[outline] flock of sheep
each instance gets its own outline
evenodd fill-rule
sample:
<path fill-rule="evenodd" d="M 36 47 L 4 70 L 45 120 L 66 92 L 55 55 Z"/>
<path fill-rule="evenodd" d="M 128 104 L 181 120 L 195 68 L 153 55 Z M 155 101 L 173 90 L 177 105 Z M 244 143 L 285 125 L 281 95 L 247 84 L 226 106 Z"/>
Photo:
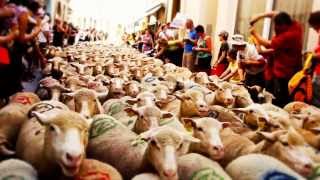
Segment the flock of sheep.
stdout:
<path fill-rule="evenodd" d="M 71 46 L 64 49 L 50 48 L 47 53 L 50 62 L 43 71 L 44 78 L 40 82 L 38 90 L 34 93 L 20 92 L 11 97 L 8 104 L 0 109 L 0 180 L 18 179 L 33 180 L 38 179 L 49 180 L 71 179 L 80 180 L 179 180 L 266 180 L 317 179 L 320 157 L 317 153 L 320 148 L 320 109 L 301 102 L 292 102 L 282 109 L 272 104 L 273 95 L 259 87 L 245 87 L 244 85 L 221 81 L 217 76 L 209 76 L 202 72 L 194 73 L 185 68 L 178 67 L 172 64 L 165 64 L 160 60 L 144 56 L 131 48 L 93 43 L 84 43 L 75 46 Z"/>

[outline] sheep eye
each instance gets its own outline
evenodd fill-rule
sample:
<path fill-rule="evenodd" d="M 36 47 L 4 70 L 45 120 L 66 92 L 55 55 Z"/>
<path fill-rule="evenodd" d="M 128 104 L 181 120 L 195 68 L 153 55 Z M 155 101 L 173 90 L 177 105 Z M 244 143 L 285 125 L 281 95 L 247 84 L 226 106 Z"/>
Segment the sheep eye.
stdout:
<path fill-rule="evenodd" d="M 138 98 L 138 102 L 142 101 L 140 100 L 142 99 Z"/>
<path fill-rule="evenodd" d="M 156 141 L 154 140 L 153 140 L 150 142 L 152 146 L 154 146 L 158 149 L 160 149 L 157 145 Z"/>
<path fill-rule="evenodd" d="M 254 110 L 250 110 L 249 113 L 252 113 L 250 114 L 254 113 Z"/>
<path fill-rule="evenodd" d="M 55 127 L 53 126 L 49 126 L 49 130 L 52 132 L 56 131 Z"/>
<path fill-rule="evenodd" d="M 182 149 L 183 147 L 183 143 L 181 143 L 178 148 L 178 150 Z"/>
<path fill-rule="evenodd" d="M 198 127 L 198 129 L 197 127 L 198 131 L 201 131 L 202 133 L 203 129 L 202 127 Z"/>

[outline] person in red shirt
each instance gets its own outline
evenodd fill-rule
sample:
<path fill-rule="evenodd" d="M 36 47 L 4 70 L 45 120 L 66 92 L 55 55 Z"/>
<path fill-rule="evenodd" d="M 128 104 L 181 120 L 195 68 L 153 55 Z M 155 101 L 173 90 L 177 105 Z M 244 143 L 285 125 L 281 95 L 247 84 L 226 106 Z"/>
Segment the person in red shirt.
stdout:
<path fill-rule="evenodd" d="M 285 12 L 270 12 L 258 16 L 251 21 L 252 25 L 259 20 L 263 18 L 273 18 L 275 30 L 275 36 L 271 40 L 267 40 L 257 33 L 257 31 L 253 28 L 250 30 L 251 34 L 255 37 L 259 44 L 271 50 L 273 62 L 271 68 L 273 77 L 273 81 L 272 85 L 273 93 L 276 97 L 275 104 L 282 107 L 289 103 L 290 99 L 288 89 L 288 83 L 292 76 L 302 68 L 302 56 L 301 56 L 303 45 L 303 30 L 301 25 L 296 21 L 291 18 L 290 15 Z"/>

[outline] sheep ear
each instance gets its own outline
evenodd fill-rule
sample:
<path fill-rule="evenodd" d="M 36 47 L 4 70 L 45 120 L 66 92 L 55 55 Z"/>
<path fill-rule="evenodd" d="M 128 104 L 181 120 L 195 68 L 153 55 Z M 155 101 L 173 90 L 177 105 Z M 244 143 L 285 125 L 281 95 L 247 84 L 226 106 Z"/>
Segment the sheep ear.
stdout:
<path fill-rule="evenodd" d="M 31 117 L 35 117 L 38 121 L 40 123 L 44 125 L 49 123 L 50 121 L 50 117 L 47 115 L 34 111 L 32 112 L 31 113 Z"/>
<path fill-rule="evenodd" d="M 137 110 L 131 107 L 127 107 L 129 108 L 125 108 L 124 111 L 130 116 L 134 116 L 139 114 Z"/>
<path fill-rule="evenodd" d="M 176 96 L 170 95 L 168 95 L 167 100 L 169 102 L 171 102 L 175 100 L 176 98 Z"/>
<path fill-rule="evenodd" d="M 192 136 L 188 134 L 184 134 L 183 137 L 184 140 L 187 141 L 195 143 L 200 143 L 201 141 L 199 139 L 195 138 Z"/>
<path fill-rule="evenodd" d="M 207 88 L 214 91 L 215 90 L 219 89 L 220 87 L 220 86 L 213 82 L 209 82 L 208 84 L 207 82 Z"/>
<path fill-rule="evenodd" d="M 74 92 L 70 93 L 64 93 L 63 96 L 69 98 L 74 98 L 75 94 Z"/>
<path fill-rule="evenodd" d="M 162 119 L 163 118 L 171 118 L 175 116 L 171 113 L 169 112 L 161 112 Z"/>
<path fill-rule="evenodd" d="M 278 140 L 278 139 L 280 136 L 285 134 L 286 133 L 288 132 L 285 130 L 277 130 L 279 131 L 275 131 L 271 133 L 267 132 L 256 132 L 261 135 L 266 139 L 271 141 L 275 141 Z"/>
<path fill-rule="evenodd" d="M 0 154 L 6 156 L 10 156 L 15 155 L 16 152 L 7 148 L 5 145 L 6 144 L 2 144 L 1 146 L 0 144 Z"/>
<path fill-rule="evenodd" d="M 139 101 L 135 98 L 134 99 L 130 99 L 126 100 L 126 104 L 127 103 L 131 105 L 133 105 Z"/>
<path fill-rule="evenodd" d="M 97 93 L 97 97 L 99 100 L 107 98 L 107 97 L 109 93 L 108 89 L 106 92 L 102 93 Z"/>
<path fill-rule="evenodd" d="M 187 129 L 192 129 L 197 127 L 196 121 L 195 121 L 191 118 L 183 118 L 182 120 L 184 123 Z"/>
<path fill-rule="evenodd" d="M 231 123 L 229 122 L 224 122 L 222 123 L 221 123 L 223 128 L 227 128 L 231 126 Z"/>
<path fill-rule="evenodd" d="M 277 140 L 277 136 L 276 138 L 272 133 L 264 132 L 256 132 L 265 138 L 266 139 L 270 141 L 274 141 L 273 142 Z"/>
<path fill-rule="evenodd" d="M 249 112 L 248 109 L 242 108 L 234 108 L 230 110 L 234 111 L 236 113 L 243 113 L 247 114 Z"/>

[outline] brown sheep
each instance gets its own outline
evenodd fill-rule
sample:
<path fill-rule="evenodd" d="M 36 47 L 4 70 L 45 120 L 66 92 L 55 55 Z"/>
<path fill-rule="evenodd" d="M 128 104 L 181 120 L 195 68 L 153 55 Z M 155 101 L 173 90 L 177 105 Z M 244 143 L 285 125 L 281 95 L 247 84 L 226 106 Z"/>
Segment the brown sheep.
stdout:
<path fill-rule="evenodd" d="M 15 154 L 15 152 L 12 148 L 14 147 L 19 132 L 22 125 L 28 118 L 27 114 L 30 107 L 35 103 L 39 102 L 40 100 L 37 95 L 36 95 L 32 93 L 18 93 L 16 94 L 10 98 L 10 100 L 9 104 L 4 107 L 0 110 L 0 155 L 7 156 L 9 156 Z"/>

